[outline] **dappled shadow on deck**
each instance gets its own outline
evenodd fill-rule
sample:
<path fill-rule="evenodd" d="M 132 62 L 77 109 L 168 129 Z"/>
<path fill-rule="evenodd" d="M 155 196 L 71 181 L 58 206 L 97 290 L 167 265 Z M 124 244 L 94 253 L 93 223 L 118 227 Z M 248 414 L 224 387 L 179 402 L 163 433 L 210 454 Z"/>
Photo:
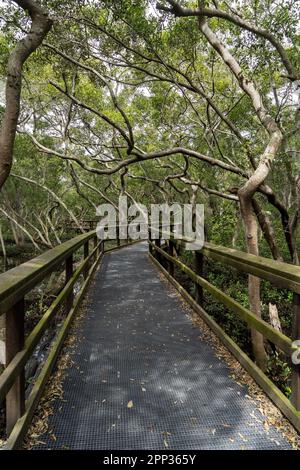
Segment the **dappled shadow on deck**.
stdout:
<path fill-rule="evenodd" d="M 68 371 L 63 384 L 64 396 L 54 402 L 54 415 L 50 418 L 49 435 L 41 436 L 35 448 L 46 449 L 230 449 L 281 449 L 291 447 L 275 429 L 265 431 L 262 417 L 255 405 L 247 397 L 247 390 L 234 382 L 225 363 L 217 358 L 210 344 L 200 339 L 199 329 L 193 325 L 177 297 L 159 278 L 158 272 L 148 259 L 146 244 L 142 243 L 106 255 L 89 294 L 89 305 L 84 323 L 78 332 L 81 339 L 73 356 L 74 364 Z"/>

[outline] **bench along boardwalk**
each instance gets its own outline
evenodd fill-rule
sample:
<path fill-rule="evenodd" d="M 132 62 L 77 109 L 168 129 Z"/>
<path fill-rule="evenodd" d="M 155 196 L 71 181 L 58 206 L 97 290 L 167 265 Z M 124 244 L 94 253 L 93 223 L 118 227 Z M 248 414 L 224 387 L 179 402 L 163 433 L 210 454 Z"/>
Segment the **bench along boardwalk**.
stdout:
<path fill-rule="evenodd" d="M 146 243 L 133 244 L 105 254 L 104 243 L 96 239 L 93 231 L 80 236 L 26 264 L 21 277 L 22 266 L 1 276 L 6 283 L 1 285 L 0 304 L 1 312 L 7 312 L 7 329 L 10 324 L 9 315 L 14 321 L 14 327 L 9 330 L 10 342 L 7 346 L 11 359 L 0 379 L 0 398 L 7 396 L 8 441 L 5 449 L 20 447 L 80 301 L 97 266 L 101 262 L 88 293 L 86 313 L 83 321 L 74 332 L 78 339 L 75 349 L 71 349 L 73 363 L 67 371 L 63 383 L 63 397 L 53 401 L 53 414 L 49 419 L 49 432 L 38 439 L 34 448 L 45 449 L 287 449 L 292 447 L 275 428 L 265 429 L 262 417 L 256 405 L 247 396 L 247 389 L 234 381 L 226 363 L 217 357 L 211 344 L 201 338 L 199 327 L 194 325 L 179 299 L 178 294 L 160 279 L 158 267 L 227 346 L 299 431 L 300 421 L 297 405 L 299 369 L 295 368 L 293 376 L 293 403 L 288 400 L 201 308 L 202 289 L 206 289 L 287 354 L 291 352 L 292 340 L 277 331 L 221 292 L 200 276 L 203 256 L 210 256 L 242 270 L 264 276 L 274 282 L 286 282 L 289 288 L 299 294 L 299 268 L 267 260 L 267 269 L 262 259 L 207 244 L 201 252 L 196 253 L 196 274 L 174 256 L 175 239 L 163 245 L 149 241 L 150 255 Z M 57 265 L 66 262 L 66 286 L 25 342 L 21 332 L 24 327 L 22 299 L 29 290 Z M 66 304 L 65 318 L 47 359 L 26 401 L 24 393 L 24 366 L 62 301 Z M 173 278 L 175 264 L 194 281 L 197 287 L 196 301 Z M 84 261 L 73 271 L 73 252 L 84 246 Z M 81 286 L 75 295 L 74 286 L 81 276 Z M 17 334 L 20 341 L 12 341 Z M 88 248 L 92 239 L 93 249 Z"/>

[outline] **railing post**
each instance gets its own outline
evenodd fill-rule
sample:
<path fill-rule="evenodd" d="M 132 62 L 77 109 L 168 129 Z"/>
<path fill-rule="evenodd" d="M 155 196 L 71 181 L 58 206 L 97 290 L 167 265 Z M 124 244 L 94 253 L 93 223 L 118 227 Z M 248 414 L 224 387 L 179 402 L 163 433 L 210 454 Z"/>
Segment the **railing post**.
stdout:
<path fill-rule="evenodd" d="M 173 257 L 174 255 L 174 245 L 172 240 L 169 240 L 168 243 L 168 250 L 167 250 L 169 255 Z M 174 277 L 174 263 L 172 261 L 168 261 L 168 271 L 171 276 Z"/>
<path fill-rule="evenodd" d="M 7 367 L 17 353 L 24 348 L 24 316 L 25 312 L 24 305 L 24 298 L 17 303 L 5 314 L 6 320 L 6 330 L 5 334 L 6 338 L 6 365 Z M 22 371 L 6 396 L 6 427 L 7 435 L 9 435 L 18 419 L 24 414 L 25 408 L 25 374 L 24 369 Z"/>
<path fill-rule="evenodd" d="M 86 260 L 89 255 L 89 241 L 87 241 L 84 245 L 84 260 Z M 85 280 L 88 276 L 89 270 L 89 263 L 88 263 L 85 268 L 84 271 L 83 275 Z"/>
<path fill-rule="evenodd" d="M 200 251 L 195 251 L 195 273 L 200 276 L 203 277 L 203 255 Z M 203 288 L 199 284 L 195 284 L 195 299 L 197 303 L 201 306 L 203 305 Z"/>
<path fill-rule="evenodd" d="M 300 411 L 300 364 L 292 364 L 292 385 L 291 383 L 292 393 L 291 400 L 293 404 L 297 411 Z M 300 295 L 295 293 L 294 296 L 294 316 L 293 320 L 292 339 L 296 341 L 296 340 L 300 341 Z"/>
<path fill-rule="evenodd" d="M 154 255 L 157 260 L 160 264 L 162 264 L 161 261 L 161 256 L 159 252 L 155 251 Z M 161 246 L 161 240 L 160 238 L 156 238 L 154 241 L 155 245 L 160 248 Z"/>
<path fill-rule="evenodd" d="M 65 272 L 66 274 L 66 283 L 68 283 L 71 278 L 73 274 L 73 254 L 71 254 L 66 260 Z M 74 287 L 72 287 L 71 291 L 68 296 L 66 300 L 66 309 L 67 313 L 72 309 L 74 296 Z"/>
<path fill-rule="evenodd" d="M 117 226 L 116 229 L 117 242 L 117 246 L 120 246 L 120 238 L 119 231 L 120 233 L 119 229 L 119 226 Z"/>
<path fill-rule="evenodd" d="M 95 249 L 96 248 L 98 243 L 98 238 L 96 234 L 93 238 L 93 249 Z M 97 251 L 96 249 L 94 256 L 94 262 L 96 261 L 98 256 Z"/>
<path fill-rule="evenodd" d="M 152 242 L 153 242 L 151 234 L 151 229 L 149 229 L 148 234 L 148 243 L 149 253 L 153 255 L 153 249 L 151 243 Z"/>

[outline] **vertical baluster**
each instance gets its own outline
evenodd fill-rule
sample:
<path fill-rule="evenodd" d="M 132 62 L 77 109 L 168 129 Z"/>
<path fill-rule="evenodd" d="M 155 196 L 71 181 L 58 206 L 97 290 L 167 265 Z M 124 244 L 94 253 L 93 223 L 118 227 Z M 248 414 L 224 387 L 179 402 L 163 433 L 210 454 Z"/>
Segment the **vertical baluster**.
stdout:
<path fill-rule="evenodd" d="M 23 349 L 24 345 L 24 316 L 25 312 L 24 307 L 24 298 L 17 303 L 5 314 L 6 318 L 6 367 L 19 351 Z M 6 397 L 6 426 L 7 434 L 9 435 L 18 419 L 22 416 L 25 410 L 25 373 L 23 369 L 8 393 Z"/>
<path fill-rule="evenodd" d="M 173 257 L 174 255 L 174 244 L 172 240 L 169 240 L 168 245 L 168 254 Z M 171 276 L 174 277 L 174 263 L 172 261 L 168 261 L 168 271 Z"/>
<path fill-rule="evenodd" d="M 87 241 L 84 245 L 84 260 L 86 260 L 89 255 L 89 241 Z M 85 280 L 88 276 L 89 270 L 89 263 L 88 263 L 85 268 L 84 271 L 83 275 Z"/>
<path fill-rule="evenodd" d="M 117 226 L 116 229 L 117 242 L 117 246 L 120 246 L 120 233 L 119 226 Z"/>
<path fill-rule="evenodd" d="M 93 245 L 94 249 L 97 247 L 98 243 L 98 238 L 96 234 L 93 238 Z M 97 251 L 99 250 L 96 250 L 94 256 L 94 262 L 96 262 L 98 255 Z"/>
<path fill-rule="evenodd" d="M 148 232 L 148 240 L 149 244 L 148 245 L 149 249 L 149 253 L 152 254 L 153 254 L 153 249 L 151 244 L 153 241 L 151 234 L 151 229 L 149 229 Z"/>
<path fill-rule="evenodd" d="M 195 266 L 195 271 L 199 276 L 203 277 L 203 255 L 200 251 L 195 251 L 195 260 L 194 258 Z M 203 306 L 203 289 L 201 285 L 195 284 L 195 291 L 196 293 L 195 298 L 197 302 L 200 306 Z"/>
<path fill-rule="evenodd" d="M 161 264 L 161 256 L 159 252 L 157 251 L 155 251 L 155 257 L 160 264 Z M 160 238 L 156 238 L 154 242 L 156 246 L 160 248 L 161 244 L 161 242 Z"/>
<path fill-rule="evenodd" d="M 300 411 L 300 364 L 292 364 L 292 395 L 291 400 L 296 409 Z M 300 294 L 294 294 L 294 310 L 293 327 L 292 336 L 293 340 L 300 340 Z"/>
<path fill-rule="evenodd" d="M 71 254 L 66 260 L 65 272 L 66 274 L 66 283 L 70 280 L 73 274 L 73 254 Z M 70 293 L 69 294 L 66 299 L 66 312 L 68 313 L 71 309 L 73 305 L 74 295 L 74 286 L 73 286 Z"/>

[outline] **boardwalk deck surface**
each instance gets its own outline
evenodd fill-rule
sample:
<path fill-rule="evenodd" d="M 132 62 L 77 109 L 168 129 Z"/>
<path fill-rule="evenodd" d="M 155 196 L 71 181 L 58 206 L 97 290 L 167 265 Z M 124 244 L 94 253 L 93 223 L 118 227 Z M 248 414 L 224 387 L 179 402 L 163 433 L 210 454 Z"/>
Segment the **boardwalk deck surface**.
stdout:
<path fill-rule="evenodd" d="M 181 449 L 289 449 L 290 445 L 274 427 L 268 431 L 264 428 L 262 416 L 254 403 L 247 398 L 247 389 L 235 383 L 225 362 L 217 358 L 211 345 L 200 339 L 199 329 L 193 325 L 178 299 L 160 279 L 157 271 L 148 258 L 146 244 L 138 244 L 106 255 L 89 294 L 89 304 L 84 322 L 78 331 L 79 342 L 72 356 L 74 363 L 67 373 L 63 383 L 64 396 L 54 402 L 54 412 L 49 421 L 49 434 L 40 437 L 35 449 Z"/>

